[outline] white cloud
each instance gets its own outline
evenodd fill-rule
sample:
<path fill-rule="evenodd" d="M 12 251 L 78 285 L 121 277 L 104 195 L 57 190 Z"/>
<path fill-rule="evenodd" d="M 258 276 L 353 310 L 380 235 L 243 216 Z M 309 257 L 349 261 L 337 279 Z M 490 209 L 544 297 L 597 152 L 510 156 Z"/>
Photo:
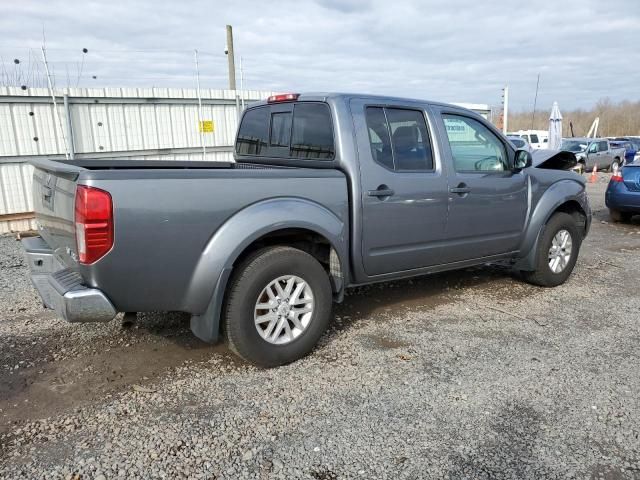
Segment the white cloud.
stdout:
<path fill-rule="evenodd" d="M 261 2 L 256 0 L 229 2 L 194 1 L 176 2 L 166 0 L 91 2 L 62 0 L 2 2 L 0 6 L 0 53 L 7 67 L 14 57 L 28 58 L 28 47 L 39 48 L 44 24 L 51 62 L 59 85 L 67 84 L 66 68 L 74 84 L 82 47 L 88 48 L 82 86 L 194 86 L 193 48 L 200 49 L 203 85 L 213 88 L 226 87 L 225 24 L 233 24 L 237 57 L 243 56 L 247 87 L 253 89 L 311 91 L 360 91 L 450 101 L 499 103 L 502 85 L 510 85 L 512 105 L 518 109 L 532 106 L 537 73 L 541 74 L 539 106 L 546 109 L 556 99 L 563 108 L 589 106 L 602 97 L 637 100 L 640 81 L 640 49 L 636 48 L 639 19 L 635 0 L 562 0 L 554 2 L 535 0 L 517 4 L 496 0 L 474 1 L 442 0 L 420 1 L 336 0 Z"/>

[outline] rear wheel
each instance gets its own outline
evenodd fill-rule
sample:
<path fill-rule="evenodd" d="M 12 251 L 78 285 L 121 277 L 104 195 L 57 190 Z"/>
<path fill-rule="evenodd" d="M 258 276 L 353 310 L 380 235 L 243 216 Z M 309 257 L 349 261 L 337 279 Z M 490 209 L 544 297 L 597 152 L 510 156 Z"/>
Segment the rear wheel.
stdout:
<path fill-rule="evenodd" d="M 545 287 L 553 287 L 564 283 L 570 275 L 575 265 L 582 240 L 582 235 L 579 230 L 574 217 L 566 213 L 558 212 L 551 217 L 544 228 L 537 247 L 536 269 L 532 271 L 522 272 L 524 279 L 530 283 Z"/>
<path fill-rule="evenodd" d="M 229 347 L 242 358 L 260 367 L 274 367 L 295 361 L 311 351 L 329 324 L 332 304 L 332 294 L 328 276 L 321 264 L 312 255 L 297 249 L 283 246 L 265 248 L 250 255 L 238 268 L 232 280 L 227 298 L 223 326 Z"/>
<path fill-rule="evenodd" d="M 620 165 L 620 161 L 618 159 L 614 159 L 614 160 L 609 167 L 608 171 L 610 172 L 614 172 L 618 170 L 619 170 Z"/>
<path fill-rule="evenodd" d="M 632 214 L 628 212 L 622 212 L 618 210 L 614 209 L 609 209 L 609 214 L 611 219 L 615 222 L 628 222 L 632 219 Z"/>

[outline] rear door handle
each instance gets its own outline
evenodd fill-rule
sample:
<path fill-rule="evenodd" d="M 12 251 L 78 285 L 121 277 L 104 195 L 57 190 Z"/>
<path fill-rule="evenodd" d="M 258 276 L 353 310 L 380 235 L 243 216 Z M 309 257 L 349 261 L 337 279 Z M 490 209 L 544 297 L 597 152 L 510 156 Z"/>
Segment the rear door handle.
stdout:
<path fill-rule="evenodd" d="M 389 197 L 395 194 L 394 190 L 393 190 L 389 188 L 379 188 L 375 190 L 369 190 L 367 193 L 368 196 L 377 197 Z"/>

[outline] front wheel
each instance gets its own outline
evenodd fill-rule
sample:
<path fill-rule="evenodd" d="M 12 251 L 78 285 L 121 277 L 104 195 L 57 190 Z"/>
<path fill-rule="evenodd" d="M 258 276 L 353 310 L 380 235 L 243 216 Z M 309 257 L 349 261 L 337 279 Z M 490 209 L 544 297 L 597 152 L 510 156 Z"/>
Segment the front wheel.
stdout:
<path fill-rule="evenodd" d="M 574 217 L 566 213 L 558 212 L 551 217 L 545 226 L 537 246 L 536 270 L 529 272 L 522 272 L 526 282 L 545 287 L 553 287 L 563 284 L 569 277 L 576 263 L 582 239 L 582 235 L 579 230 Z"/>
<path fill-rule="evenodd" d="M 262 249 L 252 254 L 239 265 L 230 284 L 225 309 L 223 329 L 230 348 L 243 359 L 262 367 L 274 367 L 292 362 L 304 356 L 312 350 L 329 324 L 332 305 L 332 293 L 328 275 L 320 263 L 308 253 L 291 247 L 279 246 Z"/>

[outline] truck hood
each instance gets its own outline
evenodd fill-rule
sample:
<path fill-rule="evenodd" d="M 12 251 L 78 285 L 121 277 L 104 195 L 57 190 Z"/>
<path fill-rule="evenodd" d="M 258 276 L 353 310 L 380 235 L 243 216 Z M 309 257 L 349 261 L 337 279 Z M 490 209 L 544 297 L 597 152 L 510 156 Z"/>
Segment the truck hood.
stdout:
<path fill-rule="evenodd" d="M 570 170 L 577 165 L 576 155 L 572 152 L 546 149 L 542 149 L 538 150 L 534 150 L 532 154 L 533 161 L 532 166 L 536 168 L 562 170 Z"/>

